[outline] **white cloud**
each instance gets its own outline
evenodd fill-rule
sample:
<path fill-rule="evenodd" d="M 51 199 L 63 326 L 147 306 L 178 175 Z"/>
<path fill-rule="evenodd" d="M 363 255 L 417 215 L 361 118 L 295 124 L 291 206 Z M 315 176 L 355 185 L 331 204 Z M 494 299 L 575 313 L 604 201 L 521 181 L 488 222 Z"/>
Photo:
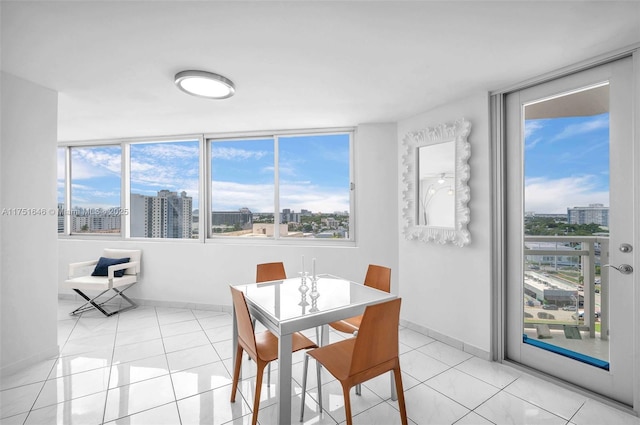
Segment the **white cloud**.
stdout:
<path fill-rule="evenodd" d="M 259 159 L 269 154 L 271 152 L 263 151 L 250 150 L 217 146 L 216 146 L 214 142 L 212 145 L 212 157 L 215 162 L 215 159 L 234 160 Z"/>
<path fill-rule="evenodd" d="M 197 142 L 185 142 L 183 143 L 173 142 L 171 143 L 162 143 L 136 144 L 131 146 L 132 155 L 139 155 L 151 158 L 156 158 L 157 160 L 174 161 L 184 159 L 198 158 L 199 152 L 199 147 Z"/>
<path fill-rule="evenodd" d="M 121 170 L 121 160 L 120 147 L 116 148 L 72 148 L 72 176 L 73 180 L 82 180 L 107 176 L 120 176 Z"/>
<path fill-rule="evenodd" d="M 587 120 L 577 124 L 572 124 L 567 126 L 559 133 L 554 136 L 551 140 L 552 142 L 570 138 L 580 135 L 589 133 L 593 131 L 609 127 L 609 121 L 608 116 L 598 116 L 588 120 Z"/>
<path fill-rule="evenodd" d="M 297 182 L 281 185 L 280 190 L 281 197 L 279 209 L 288 208 L 298 212 L 303 208 L 315 212 L 324 212 L 331 213 L 335 211 L 349 211 L 349 191 L 345 188 L 336 191 L 330 188 L 319 188 L 311 185 L 306 182 Z M 246 206 L 253 212 L 273 212 L 273 185 L 261 184 L 245 184 L 230 182 L 212 181 L 213 192 L 213 211 L 234 211 Z"/>
<path fill-rule="evenodd" d="M 197 142 L 188 142 L 184 143 L 157 143 L 136 145 L 132 146 L 131 161 L 131 192 L 152 196 L 156 195 L 159 190 L 168 190 L 179 193 L 183 191 L 193 198 L 194 209 L 198 207 L 199 201 L 198 193 L 199 189 L 199 148 Z"/>
<path fill-rule="evenodd" d="M 542 123 L 538 120 L 526 120 L 525 123 L 524 135 L 525 139 L 526 139 L 539 130 L 543 127 Z"/>
<path fill-rule="evenodd" d="M 533 140 L 529 141 L 526 141 L 525 145 L 525 149 L 528 150 L 535 148 L 535 146 L 539 143 L 544 140 L 543 138 L 539 137 Z"/>
<path fill-rule="evenodd" d="M 562 178 L 553 180 L 545 178 L 533 178 L 525 180 L 525 211 L 541 213 L 566 213 L 568 208 L 579 206 L 588 206 L 589 204 L 600 203 L 604 205 L 609 205 L 609 193 L 601 190 L 596 190 L 597 177 L 593 176 L 587 175 L 586 176 L 570 177 Z"/>
<path fill-rule="evenodd" d="M 120 203 L 120 193 L 118 192 L 97 190 L 93 188 L 79 185 L 72 185 L 72 203 L 73 207 L 96 208 L 104 208 L 117 207 Z"/>
<path fill-rule="evenodd" d="M 274 189 L 273 185 L 263 184 L 244 184 L 232 182 L 212 181 L 212 199 L 213 211 L 236 211 L 240 208 L 247 207 L 253 212 L 273 212 Z"/>
<path fill-rule="evenodd" d="M 280 192 L 281 197 L 280 204 L 281 209 L 288 208 L 298 212 L 302 209 L 306 209 L 316 213 L 318 212 L 331 213 L 335 211 L 349 211 L 350 207 L 349 202 L 349 191 L 347 187 L 339 188 L 319 187 L 310 183 L 309 181 L 290 181 L 281 183 Z"/>

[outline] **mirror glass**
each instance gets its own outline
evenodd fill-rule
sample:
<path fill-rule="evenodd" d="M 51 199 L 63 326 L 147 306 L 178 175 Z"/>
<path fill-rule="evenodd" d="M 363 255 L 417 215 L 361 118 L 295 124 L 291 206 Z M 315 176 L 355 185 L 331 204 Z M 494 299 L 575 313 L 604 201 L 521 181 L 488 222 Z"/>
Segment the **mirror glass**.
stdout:
<path fill-rule="evenodd" d="M 453 141 L 449 142 L 419 147 L 418 152 L 418 187 L 419 195 L 417 224 L 421 226 L 430 226 L 455 228 L 455 198 L 453 189 L 455 181 L 455 146 Z"/>
<path fill-rule="evenodd" d="M 469 195 L 469 164 L 470 148 L 468 139 L 471 123 L 464 119 L 408 133 L 404 138 L 403 173 L 403 204 L 404 234 L 407 239 L 425 242 L 448 243 L 460 246 L 470 243 L 470 236 L 467 226 L 470 214 L 468 206 Z"/>

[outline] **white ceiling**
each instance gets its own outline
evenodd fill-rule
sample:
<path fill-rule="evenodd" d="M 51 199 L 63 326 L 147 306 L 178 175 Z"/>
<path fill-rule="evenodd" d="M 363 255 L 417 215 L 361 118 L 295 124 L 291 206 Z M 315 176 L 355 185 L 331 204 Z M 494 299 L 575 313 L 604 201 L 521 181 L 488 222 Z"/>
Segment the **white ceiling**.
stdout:
<path fill-rule="evenodd" d="M 161 1 L 2 1 L 2 70 L 59 91 L 59 139 L 65 140 L 347 126 L 363 123 L 395 121 L 425 112 L 444 103 L 476 93 L 498 89 L 640 41 L 640 1 L 532 1 L 446 1 L 351 1 L 218 2 Z M 214 101 L 187 96 L 173 85 L 173 75 L 188 68 L 217 72 L 235 81 L 237 94 L 230 99 Z"/>

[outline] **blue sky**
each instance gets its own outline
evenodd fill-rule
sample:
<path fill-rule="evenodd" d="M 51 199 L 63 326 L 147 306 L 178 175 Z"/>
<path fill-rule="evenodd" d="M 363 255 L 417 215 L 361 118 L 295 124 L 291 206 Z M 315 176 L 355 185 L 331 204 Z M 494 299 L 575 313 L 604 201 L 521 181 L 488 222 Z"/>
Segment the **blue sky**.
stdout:
<path fill-rule="evenodd" d="M 346 133 L 338 135 L 317 135 L 279 138 L 280 209 L 288 208 L 297 212 L 303 209 L 320 212 L 349 211 L 349 137 Z M 273 140 L 267 140 L 216 141 L 212 146 L 212 178 L 213 182 L 212 207 L 214 211 L 227 210 L 236 210 L 242 207 L 247 207 L 255 212 L 273 212 L 274 159 Z"/>
<path fill-rule="evenodd" d="M 289 208 L 298 212 L 303 208 L 316 212 L 349 211 L 349 134 L 334 135 L 318 135 L 280 138 L 280 209 Z M 216 141 L 212 146 L 213 210 L 235 210 L 248 206 L 253 212 L 272 212 L 274 193 L 274 151 L 272 139 L 255 139 L 251 140 Z M 194 209 L 199 208 L 198 189 L 199 160 L 198 162 L 198 141 L 131 144 L 131 192 L 152 195 L 163 189 L 179 192 L 184 191 L 194 198 Z M 72 193 L 74 206 L 109 208 L 120 204 L 120 191 L 121 149 L 119 145 L 87 148 L 72 148 Z M 64 185 L 64 158 L 62 148 L 59 152 L 58 189 L 58 198 L 61 203 Z"/>
<path fill-rule="evenodd" d="M 567 207 L 584 206 L 594 203 L 609 205 L 609 118 L 608 113 L 594 116 L 530 120 L 525 121 L 525 210 L 540 213 L 566 213 Z M 280 208 L 289 208 L 298 212 L 303 209 L 319 212 L 349 211 L 349 139 L 348 135 L 280 137 Z M 273 203 L 273 172 L 274 162 L 273 143 L 271 139 L 220 141 L 213 144 L 213 168 L 213 210 L 236 210 L 245 206 L 256 212 L 271 212 Z M 155 195 L 161 188 L 179 192 L 184 190 L 194 198 L 194 208 L 198 208 L 198 141 L 187 141 L 176 143 L 131 144 L 132 193 Z M 74 205 L 106 208 L 120 205 L 120 146 L 73 148 L 73 187 Z M 58 168 L 58 200 L 62 200 L 64 181 L 63 167 Z M 64 164 L 64 157 L 59 149 L 59 164 Z"/>
<path fill-rule="evenodd" d="M 566 213 L 568 207 L 581 206 L 597 203 L 609 206 L 609 113 L 592 116 L 529 120 L 525 121 L 525 211 L 540 213 Z"/>

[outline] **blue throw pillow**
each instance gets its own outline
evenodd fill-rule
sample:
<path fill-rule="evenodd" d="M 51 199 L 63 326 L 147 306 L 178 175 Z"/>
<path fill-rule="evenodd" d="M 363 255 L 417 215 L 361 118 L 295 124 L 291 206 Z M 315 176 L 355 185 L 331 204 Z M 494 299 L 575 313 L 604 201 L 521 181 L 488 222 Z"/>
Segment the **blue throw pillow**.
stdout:
<path fill-rule="evenodd" d="M 94 270 L 91 275 L 94 276 L 108 276 L 108 266 L 126 263 L 130 261 L 130 258 L 122 258 L 116 259 L 112 258 L 100 257 L 98 262 Z M 114 271 L 114 277 L 122 277 L 124 274 L 126 269 L 121 270 Z"/>

